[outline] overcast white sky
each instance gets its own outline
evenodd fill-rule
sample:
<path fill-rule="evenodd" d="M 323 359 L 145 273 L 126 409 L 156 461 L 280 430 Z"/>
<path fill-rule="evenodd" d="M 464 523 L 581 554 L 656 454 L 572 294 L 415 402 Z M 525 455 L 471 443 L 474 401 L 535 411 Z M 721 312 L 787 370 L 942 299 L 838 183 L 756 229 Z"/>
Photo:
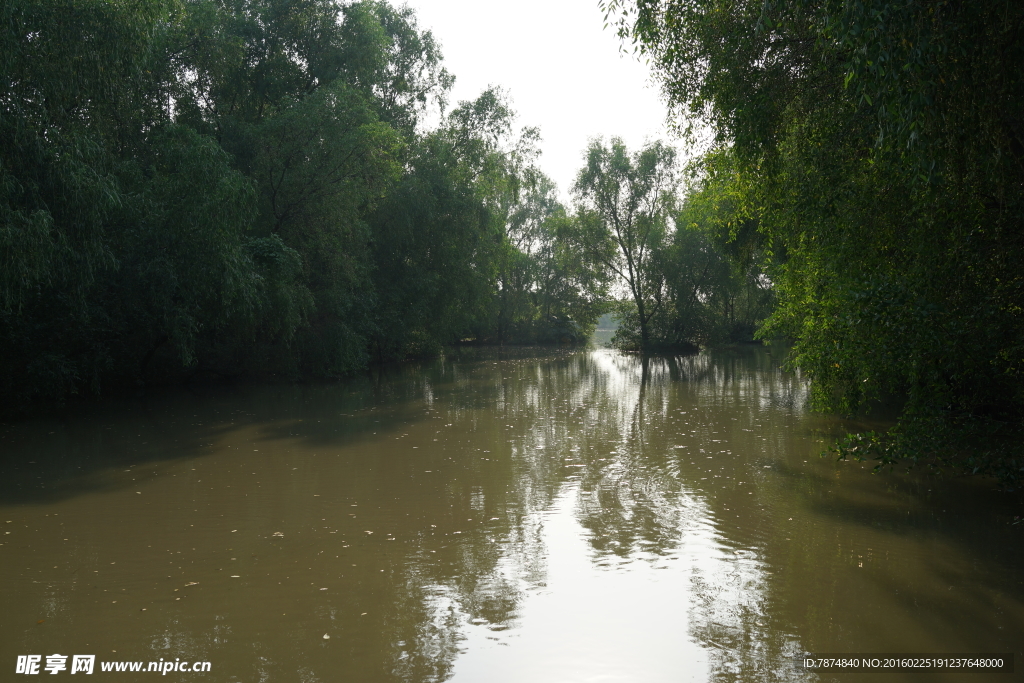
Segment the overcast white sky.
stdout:
<path fill-rule="evenodd" d="M 619 54 L 619 40 L 612 31 L 603 29 L 603 17 L 596 0 L 518 0 L 514 2 L 487 0 L 409 0 L 405 3 L 415 11 L 421 29 L 430 29 L 441 44 L 446 66 L 457 78 L 451 102 L 476 98 L 489 84 L 502 86 L 511 97 L 521 126 L 537 126 L 541 129 L 543 154 L 538 165 L 557 183 L 564 202 L 582 162 L 582 155 L 591 136 L 621 136 L 631 150 L 638 148 L 646 138 L 671 140 L 664 123 L 666 110 L 650 77 L 648 67 L 629 54 Z"/>

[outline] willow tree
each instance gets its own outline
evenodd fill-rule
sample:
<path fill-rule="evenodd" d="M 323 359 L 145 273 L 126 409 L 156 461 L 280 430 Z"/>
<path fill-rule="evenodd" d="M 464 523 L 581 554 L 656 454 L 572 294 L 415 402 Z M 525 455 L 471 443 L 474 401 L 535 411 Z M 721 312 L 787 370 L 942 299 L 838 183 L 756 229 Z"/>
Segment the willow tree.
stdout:
<path fill-rule="evenodd" d="M 498 89 L 488 89 L 474 100 L 461 102 L 447 115 L 438 129 L 419 137 L 409 150 L 408 171 L 373 215 L 376 290 L 382 304 L 376 322 L 378 331 L 374 340 L 377 353 L 384 357 L 423 352 L 463 338 L 480 336 L 488 325 L 504 238 L 499 196 L 508 172 L 506 153 L 513 135 L 513 113 Z"/>
<path fill-rule="evenodd" d="M 0 69 L 4 95 L 0 99 L 0 358 L 0 403 L 11 402 L 16 411 L 36 398 L 50 401 L 112 381 L 137 381 L 158 349 L 185 366 L 193 362 L 200 334 L 254 312 L 257 297 L 252 264 L 244 250 L 245 232 L 253 215 L 252 187 L 213 141 L 175 122 L 167 106 L 167 53 L 174 34 L 175 3 L 46 2 L 19 0 L 0 7 Z"/>
<path fill-rule="evenodd" d="M 412 11 L 375 0 L 347 3 L 331 0 L 175 0 L 127 3 L 98 0 L 13 0 L 0 4 L 0 330 L 0 401 L 18 409 L 32 397 L 47 401 L 112 382 L 138 383 L 204 368 L 217 373 L 272 367 L 323 375 L 347 373 L 365 362 L 368 335 L 374 330 L 373 231 L 366 218 L 403 174 L 423 111 L 431 99 L 443 100 L 451 79 L 440 65 L 440 52 L 429 33 L 418 29 Z"/>
<path fill-rule="evenodd" d="M 650 143 L 631 155 L 620 138 L 612 138 L 608 146 L 601 140 L 591 141 L 586 154 L 586 166 L 579 172 L 573 191 L 578 204 L 578 229 L 574 235 L 586 260 L 596 264 L 615 276 L 628 291 L 637 314 L 640 331 L 640 350 L 649 351 L 651 341 L 649 323 L 664 304 L 664 278 L 655 264 L 656 256 L 663 247 L 669 232 L 676 185 L 676 154 L 673 148 L 660 142 Z"/>

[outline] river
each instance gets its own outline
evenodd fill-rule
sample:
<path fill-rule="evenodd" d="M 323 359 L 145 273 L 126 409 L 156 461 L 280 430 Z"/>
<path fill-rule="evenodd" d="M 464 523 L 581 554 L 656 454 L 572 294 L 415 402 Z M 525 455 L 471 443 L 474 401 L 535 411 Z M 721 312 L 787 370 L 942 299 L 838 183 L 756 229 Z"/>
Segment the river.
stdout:
<path fill-rule="evenodd" d="M 18 656 L 94 654 L 96 680 L 151 680 L 155 676 L 100 671 L 103 661 L 209 662 L 209 673 L 170 671 L 165 680 L 262 682 L 407 681 L 503 682 L 864 681 L 972 680 L 979 674 L 930 673 L 840 674 L 807 672 L 795 663 L 800 653 L 909 653 L 1016 652 L 1016 666 L 1024 666 L 1024 524 L 1013 525 L 1016 499 L 980 479 L 935 478 L 922 473 L 874 473 L 868 463 L 840 462 L 819 455 L 848 424 L 808 412 L 806 382 L 782 369 L 770 349 L 733 350 L 643 363 L 610 350 L 540 351 L 475 352 L 430 363 L 397 366 L 340 383 L 195 388 L 79 407 L 60 418 L 0 425 L 0 668 L 14 681 Z M 987 674 L 985 681 L 1020 680 L 1012 674 Z"/>

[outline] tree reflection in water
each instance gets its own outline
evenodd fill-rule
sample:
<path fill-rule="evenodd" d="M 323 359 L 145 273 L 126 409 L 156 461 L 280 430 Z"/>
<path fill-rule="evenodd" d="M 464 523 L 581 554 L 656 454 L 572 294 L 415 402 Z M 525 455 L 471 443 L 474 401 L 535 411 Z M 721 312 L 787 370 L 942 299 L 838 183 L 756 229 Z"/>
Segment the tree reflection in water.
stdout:
<path fill-rule="evenodd" d="M 801 680 L 790 658 L 799 651 L 1009 651 L 1024 632 L 1024 602 L 1015 569 L 1024 558 L 1003 527 L 982 522 L 1001 512 L 988 489 L 909 478 L 875 478 L 863 467 L 816 458 L 837 420 L 806 415 L 806 385 L 762 349 L 643 360 L 606 350 L 538 356 L 517 350 L 393 368 L 340 384 L 248 387 L 151 396 L 138 406 L 107 404 L 57 422 L 1 427 L 8 475 L 0 481 L 0 504 L 11 523 L 0 552 L 21 548 L 18 562 L 0 561 L 0 602 L 12 618 L 0 623 L 0 660 L 29 652 L 116 650 L 127 659 L 175 658 L 216 662 L 225 680 L 334 680 L 387 681 L 506 681 L 567 679 L 741 681 Z M 16 618 L 45 626 L 25 631 Z"/>

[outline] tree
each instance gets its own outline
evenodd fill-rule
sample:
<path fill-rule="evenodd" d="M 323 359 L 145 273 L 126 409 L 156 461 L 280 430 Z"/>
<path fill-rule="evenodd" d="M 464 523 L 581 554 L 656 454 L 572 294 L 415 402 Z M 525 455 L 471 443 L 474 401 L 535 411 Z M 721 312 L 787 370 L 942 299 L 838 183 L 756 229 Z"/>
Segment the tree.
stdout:
<path fill-rule="evenodd" d="M 511 136 L 513 115 L 499 91 L 488 89 L 475 100 L 459 103 L 439 128 L 418 138 L 409 150 L 408 171 L 369 219 L 373 227 L 374 277 L 381 306 L 376 313 L 374 345 L 382 359 L 438 349 L 442 344 L 480 335 L 490 326 L 491 308 L 496 292 L 498 251 L 502 248 L 504 228 L 495 194 L 505 173 L 505 146 Z"/>
<path fill-rule="evenodd" d="M 676 315 L 694 343 L 752 341 L 759 326 L 774 311 L 775 297 L 771 281 L 765 269 L 765 242 L 756 213 L 752 211 L 746 200 L 742 176 L 737 171 L 735 161 L 729 150 L 720 150 L 701 159 L 692 166 L 694 178 L 676 218 L 676 232 L 666 258 L 666 277 Z"/>
<path fill-rule="evenodd" d="M 258 343 L 247 346 L 262 357 L 249 361 L 291 373 L 340 376 L 364 365 L 382 313 L 374 280 L 374 234 L 369 219 L 399 181 L 416 143 L 416 126 L 428 102 L 436 97 L 443 103 L 452 80 L 440 63 L 440 52 L 429 32 L 419 31 L 412 11 L 375 0 L 344 4 L 331 0 L 248 0 L 241 2 L 193 0 L 181 30 L 175 97 L 179 119 L 214 136 L 256 186 L 259 211 L 254 223 L 254 240 L 267 266 L 289 262 L 287 279 L 279 268 L 263 278 L 273 305 L 264 306 L 256 332 Z"/>
<path fill-rule="evenodd" d="M 131 6 L 89 1 L 54 3 L 28 0 L 3 4 L 0 49 L 5 97 L 0 98 L 0 352 L 0 395 L 20 408 L 34 399 L 52 402 L 83 389 L 98 391 L 104 382 L 137 381 L 158 348 L 185 364 L 192 363 L 201 334 L 251 314 L 257 306 L 253 267 L 244 250 L 245 234 L 253 215 L 252 187 L 245 177 L 230 168 L 228 156 L 213 141 L 172 122 L 166 96 L 166 53 L 174 20 L 173 3 L 142 3 Z"/>
<path fill-rule="evenodd" d="M 620 138 L 612 138 L 608 147 L 600 140 L 591 141 L 586 156 L 586 165 L 579 173 L 573 190 L 579 206 L 578 215 L 579 229 L 574 235 L 587 259 L 614 274 L 627 289 L 636 310 L 640 332 L 640 351 L 649 351 L 651 338 L 649 324 L 664 304 L 664 279 L 653 265 L 668 236 L 676 186 L 674 149 L 660 142 L 645 145 L 638 153 L 630 154 Z"/>

